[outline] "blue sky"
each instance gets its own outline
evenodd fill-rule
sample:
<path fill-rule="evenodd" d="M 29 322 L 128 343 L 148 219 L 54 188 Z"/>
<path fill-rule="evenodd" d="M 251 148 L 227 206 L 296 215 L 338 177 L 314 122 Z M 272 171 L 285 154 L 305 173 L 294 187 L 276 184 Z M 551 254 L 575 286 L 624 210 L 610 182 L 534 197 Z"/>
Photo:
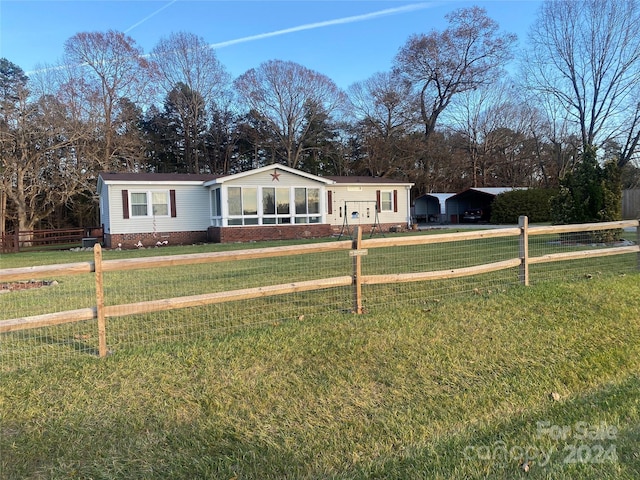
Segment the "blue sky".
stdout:
<path fill-rule="evenodd" d="M 473 1 L 444 0 L 435 2 L 366 0 L 337 1 L 285 0 L 278 1 L 208 0 L 0 0 L 0 57 L 4 57 L 29 72 L 43 65 L 60 64 L 64 42 L 78 32 L 105 31 L 111 29 L 126 32 L 148 54 L 160 38 L 168 36 L 171 32 L 186 31 L 200 36 L 215 48 L 219 59 L 234 78 L 265 61 L 275 59 L 293 61 L 326 75 L 343 88 L 368 78 L 376 72 L 389 70 L 395 55 L 411 34 L 446 28 L 444 15 L 454 9 L 476 5 L 483 6 L 503 30 L 517 34 L 522 46 L 526 40 L 526 34 L 541 2 L 537 0 L 505 0 Z"/>

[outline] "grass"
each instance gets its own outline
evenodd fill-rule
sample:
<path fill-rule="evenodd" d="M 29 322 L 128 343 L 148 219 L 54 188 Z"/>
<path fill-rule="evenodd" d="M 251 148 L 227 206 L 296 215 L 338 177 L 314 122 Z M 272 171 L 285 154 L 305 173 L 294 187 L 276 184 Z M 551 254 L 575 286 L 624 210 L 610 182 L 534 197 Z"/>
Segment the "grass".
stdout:
<path fill-rule="evenodd" d="M 640 376 L 640 291 L 638 274 L 595 277 L 565 284 L 545 282 L 530 288 L 516 287 L 494 294 L 454 296 L 427 303 L 396 303 L 361 316 L 334 312 L 238 330 L 204 333 L 195 338 L 122 349 L 103 361 L 87 355 L 6 372 L 0 378 L 0 477 L 10 479 L 122 478 L 223 479 L 395 479 L 468 478 L 631 479 L 640 477 Z M 553 434 L 562 429 L 569 433 L 564 440 Z M 519 464 L 532 459 L 528 473 Z M 616 432 L 604 438 L 603 430 Z"/>

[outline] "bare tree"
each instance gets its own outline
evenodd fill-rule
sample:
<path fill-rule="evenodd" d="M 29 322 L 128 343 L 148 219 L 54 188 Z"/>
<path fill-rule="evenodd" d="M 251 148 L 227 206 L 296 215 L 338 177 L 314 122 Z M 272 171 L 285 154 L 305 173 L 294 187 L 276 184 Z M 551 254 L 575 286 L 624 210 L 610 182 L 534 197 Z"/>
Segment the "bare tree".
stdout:
<path fill-rule="evenodd" d="M 201 169 L 199 151 L 193 140 L 198 137 L 197 126 L 207 118 L 207 109 L 215 105 L 228 86 L 229 76 L 217 58 L 214 50 L 200 37 L 189 33 L 179 32 L 162 39 L 152 50 L 152 58 L 159 74 L 158 81 L 165 94 L 172 96 L 172 103 L 177 110 L 178 117 L 183 124 L 181 130 L 184 136 L 184 148 L 185 161 L 191 172 L 198 173 Z"/>
<path fill-rule="evenodd" d="M 456 137 L 464 142 L 460 146 L 468 155 L 468 171 L 474 187 L 487 186 L 530 186 L 543 178 L 536 157 L 534 132 L 540 129 L 540 113 L 525 102 L 511 81 L 507 80 L 460 94 L 452 103 L 447 116 L 449 126 L 457 133 Z"/>
<path fill-rule="evenodd" d="M 530 50 L 524 62 L 524 69 L 529 86 L 543 95 L 555 97 L 575 127 L 575 134 L 579 136 L 583 152 L 589 146 L 602 146 L 613 139 L 623 146 L 618 161 L 620 167 L 630 161 L 637 149 L 640 138 L 640 54 L 640 7 L 637 0 L 547 0 L 543 4 L 530 33 Z"/>
<path fill-rule="evenodd" d="M 64 62 L 70 75 L 65 84 L 74 85 L 75 93 L 82 95 L 82 103 L 93 105 L 98 104 L 101 121 L 102 153 L 100 160 L 100 168 L 104 170 L 119 170 L 126 168 L 117 161 L 115 141 L 117 134 L 114 125 L 121 99 L 126 98 L 135 103 L 141 99 L 149 83 L 151 68 L 150 63 L 144 58 L 142 49 L 136 45 L 134 40 L 123 33 L 111 30 L 106 32 L 85 32 L 76 34 L 66 41 L 64 47 Z"/>
<path fill-rule="evenodd" d="M 271 60 L 262 64 L 257 68 L 248 71 L 235 80 L 234 84 L 242 100 L 248 108 L 260 115 L 276 134 L 286 157 L 282 159 L 289 166 L 295 168 L 305 147 L 305 140 L 311 127 L 319 116 L 331 116 L 345 104 L 345 95 L 328 77 L 293 62 Z"/>
<path fill-rule="evenodd" d="M 442 32 L 433 31 L 428 34 L 413 35 L 400 50 L 395 59 L 396 68 L 416 90 L 420 100 L 421 116 L 426 139 L 432 134 L 439 117 L 457 94 L 474 89 L 497 80 L 501 69 L 512 57 L 512 48 L 516 40 L 515 35 L 500 33 L 496 22 L 487 16 L 485 9 L 476 6 L 469 8 L 456 10 L 446 16 L 450 26 Z"/>
<path fill-rule="evenodd" d="M 11 97 L 11 108 L 3 109 L 2 128 L 0 132 L 0 151 L 2 151 L 2 188 L 15 214 L 15 228 L 21 231 L 32 230 L 35 226 L 58 208 L 64 205 L 76 194 L 86 188 L 86 177 L 90 175 L 90 167 L 86 165 L 75 147 L 77 143 L 87 133 L 82 125 L 70 121 L 69 108 L 54 95 L 42 95 L 33 101 L 27 87 L 26 78 L 16 74 L 16 85 L 7 97 Z"/>
<path fill-rule="evenodd" d="M 0 58 L 0 187 L 0 235 L 5 233 L 7 217 L 7 191 L 12 187 L 12 170 L 17 122 L 21 105 L 28 95 L 27 84 L 29 79 L 20 67 L 4 58 Z"/>
<path fill-rule="evenodd" d="M 356 83 L 349 88 L 348 92 L 359 135 L 366 153 L 363 160 L 367 164 L 367 174 L 383 177 L 392 176 L 396 178 L 399 172 L 409 173 L 414 167 L 411 162 L 419 152 L 415 148 L 415 144 L 409 135 L 420 124 L 417 103 L 410 86 L 397 75 L 387 72 L 375 74 L 365 81 Z"/>

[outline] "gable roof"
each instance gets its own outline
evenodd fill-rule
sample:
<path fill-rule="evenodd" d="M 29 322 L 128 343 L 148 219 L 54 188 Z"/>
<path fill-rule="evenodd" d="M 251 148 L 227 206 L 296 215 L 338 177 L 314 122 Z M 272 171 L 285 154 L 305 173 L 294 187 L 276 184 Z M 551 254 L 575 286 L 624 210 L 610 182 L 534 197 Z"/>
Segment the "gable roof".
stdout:
<path fill-rule="evenodd" d="M 329 184 L 336 183 L 328 177 L 321 177 L 281 164 L 276 163 L 255 169 L 228 175 L 221 175 L 206 181 L 204 185 L 209 186 L 226 182 L 272 170 L 279 170 L 318 182 Z"/>

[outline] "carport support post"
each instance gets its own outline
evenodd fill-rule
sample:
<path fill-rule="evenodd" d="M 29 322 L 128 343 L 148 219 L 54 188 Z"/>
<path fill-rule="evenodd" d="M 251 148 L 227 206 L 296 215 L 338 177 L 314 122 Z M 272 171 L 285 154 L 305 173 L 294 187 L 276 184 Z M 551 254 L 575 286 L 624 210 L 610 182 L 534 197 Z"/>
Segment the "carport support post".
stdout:
<path fill-rule="evenodd" d="M 519 216 L 519 227 L 521 232 L 519 238 L 519 255 L 521 261 L 519 275 L 520 284 L 527 286 L 529 285 L 529 256 L 528 233 L 528 216 Z"/>
<path fill-rule="evenodd" d="M 94 259 L 95 273 L 96 295 L 96 308 L 98 324 L 99 355 L 102 359 L 107 356 L 106 327 L 106 319 L 104 309 L 104 287 L 103 280 L 102 257 L 101 245 L 98 243 L 94 245 Z"/>

